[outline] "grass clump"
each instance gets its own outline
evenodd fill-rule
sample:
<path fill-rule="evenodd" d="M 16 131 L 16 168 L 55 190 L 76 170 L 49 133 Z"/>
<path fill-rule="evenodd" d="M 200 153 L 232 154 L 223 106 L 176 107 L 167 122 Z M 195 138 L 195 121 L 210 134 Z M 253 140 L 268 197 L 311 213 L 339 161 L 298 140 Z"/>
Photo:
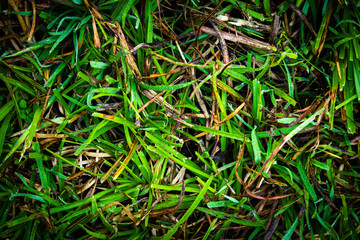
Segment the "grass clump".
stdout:
<path fill-rule="evenodd" d="M 0 237 L 10 239 L 257 239 L 357 239 L 359 231 L 358 183 L 359 175 L 359 150 L 360 50 L 357 38 L 359 29 L 359 4 L 355 1 L 285 1 L 277 5 L 270 1 L 121 1 L 9 1 L 0 5 L 1 13 L 0 102 Z"/>

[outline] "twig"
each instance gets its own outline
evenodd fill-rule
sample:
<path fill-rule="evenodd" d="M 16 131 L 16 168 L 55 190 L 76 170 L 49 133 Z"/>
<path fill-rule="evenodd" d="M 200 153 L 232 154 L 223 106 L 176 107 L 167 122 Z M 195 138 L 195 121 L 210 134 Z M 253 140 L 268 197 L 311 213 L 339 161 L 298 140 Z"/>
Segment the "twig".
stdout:
<path fill-rule="evenodd" d="M 224 39 L 237 43 L 241 43 L 255 48 L 262 49 L 270 51 L 277 51 L 276 47 L 264 42 L 247 37 L 242 36 L 222 31 L 219 31 L 223 37 Z M 208 27 L 202 25 L 201 30 L 201 31 L 214 36 L 218 36 L 218 33 L 214 30 Z M 194 25 L 195 27 L 199 27 L 200 26 Z"/>

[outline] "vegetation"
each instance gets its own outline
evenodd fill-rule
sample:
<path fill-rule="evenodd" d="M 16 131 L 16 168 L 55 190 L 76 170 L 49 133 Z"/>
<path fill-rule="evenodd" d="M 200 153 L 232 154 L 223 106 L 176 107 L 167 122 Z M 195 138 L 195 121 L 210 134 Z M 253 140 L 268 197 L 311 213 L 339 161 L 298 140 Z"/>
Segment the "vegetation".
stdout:
<path fill-rule="evenodd" d="M 1 53 L 0 71 L 0 238 L 15 239 L 358 239 L 360 230 L 359 197 L 360 153 L 360 103 L 360 4 L 354 0 L 304 0 L 276 2 L 268 0 L 238 1 L 232 0 L 192 1 L 46 0 L 39 1 L 9 0 L 0 2 Z"/>

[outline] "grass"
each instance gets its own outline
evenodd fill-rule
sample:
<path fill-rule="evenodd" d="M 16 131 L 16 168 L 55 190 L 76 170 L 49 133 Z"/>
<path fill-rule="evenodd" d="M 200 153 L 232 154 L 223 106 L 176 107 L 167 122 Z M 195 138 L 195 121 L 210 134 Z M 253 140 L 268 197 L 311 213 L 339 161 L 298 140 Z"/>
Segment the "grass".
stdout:
<path fill-rule="evenodd" d="M 313 0 L 285 1 L 278 5 L 271 1 L 149 1 L 77 1 L 9 1 L 0 4 L 1 51 L 0 66 L 0 238 L 9 239 L 352 239 L 358 239 L 360 226 L 358 201 L 360 172 L 359 168 L 360 86 L 359 5 L 355 0 L 343 1 L 328 0 L 323 3 Z"/>

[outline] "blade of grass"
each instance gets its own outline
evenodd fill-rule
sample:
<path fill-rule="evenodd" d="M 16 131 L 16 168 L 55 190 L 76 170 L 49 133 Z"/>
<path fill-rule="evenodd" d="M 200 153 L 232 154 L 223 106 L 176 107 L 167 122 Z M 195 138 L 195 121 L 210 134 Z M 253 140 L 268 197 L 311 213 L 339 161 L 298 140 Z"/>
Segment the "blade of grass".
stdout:
<path fill-rule="evenodd" d="M 189 208 L 181 218 L 173 227 L 163 238 L 164 240 L 168 240 L 173 236 L 180 226 L 182 224 L 189 218 L 193 211 L 197 208 L 207 191 L 214 177 L 211 175 L 205 184 L 202 188 L 200 192 L 194 201 Z"/>

